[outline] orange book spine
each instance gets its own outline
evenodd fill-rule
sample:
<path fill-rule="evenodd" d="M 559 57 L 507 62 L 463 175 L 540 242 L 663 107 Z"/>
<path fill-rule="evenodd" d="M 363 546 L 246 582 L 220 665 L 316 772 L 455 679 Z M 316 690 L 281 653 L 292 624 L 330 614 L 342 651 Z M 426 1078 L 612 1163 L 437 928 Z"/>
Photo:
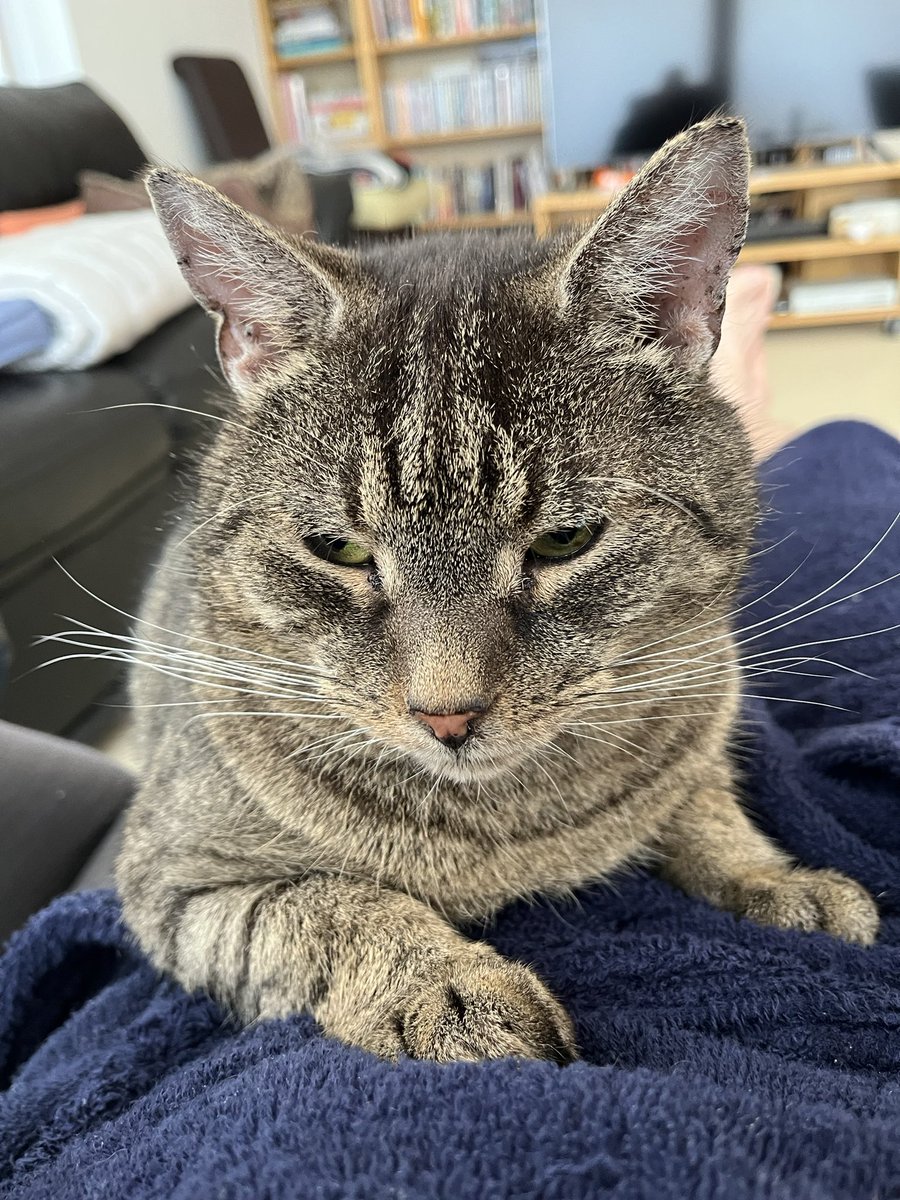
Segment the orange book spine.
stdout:
<path fill-rule="evenodd" d="M 419 40 L 429 40 L 432 36 L 432 32 L 428 9 L 428 0 L 411 0 L 411 12 L 415 37 Z"/>

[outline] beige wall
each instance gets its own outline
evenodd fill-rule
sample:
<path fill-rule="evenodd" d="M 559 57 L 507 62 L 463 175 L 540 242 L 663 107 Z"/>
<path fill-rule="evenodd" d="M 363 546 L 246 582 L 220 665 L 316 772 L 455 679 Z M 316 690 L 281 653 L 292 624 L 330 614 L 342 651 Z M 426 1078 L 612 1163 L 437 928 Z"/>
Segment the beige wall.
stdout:
<path fill-rule="evenodd" d="M 263 53 L 254 0 L 68 0 L 83 76 L 98 87 L 125 118 L 150 156 L 173 165 L 197 169 L 207 158 L 181 83 L 172 72 L 171 58 L 185 52 L 236 58 L 243 65 L 265 121 L 271 127 Z"/>

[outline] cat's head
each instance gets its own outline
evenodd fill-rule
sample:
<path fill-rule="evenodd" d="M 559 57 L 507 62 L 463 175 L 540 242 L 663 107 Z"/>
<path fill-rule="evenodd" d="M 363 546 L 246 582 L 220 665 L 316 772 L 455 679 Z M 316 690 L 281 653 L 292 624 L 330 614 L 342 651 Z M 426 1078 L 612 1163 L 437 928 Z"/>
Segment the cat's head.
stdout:
<path fill-rule="evenodd" d="M 159 170 L 147 180 L 158 213 L 195 295 L 217 317 L 219 357 L 235 401 L 207 463 L 196 546 L 201 599 L 215 615 L 222 641 L 237 644 L 247 628 L 279 657 L 315 665 L 331 702 L 366 737 L 401 751 L 434 773 L 469 781 L 509 769 L 578 718 L 585 696 L 611 686 L 616 659 L 685 625 L 727 611 L 750 536 L 755 504 L 746 440 L 730 407 L 709 388 L 707 366 L 718 342 L 726 283 L 746 226 L 748 154 L 741 122 L 715 118 L 669 142 L 588 232 L 568 232 L 538 243 L 524 237 L 436 238 L 391 243 L 358 255 L 282 237 L 191 178 Z"/>

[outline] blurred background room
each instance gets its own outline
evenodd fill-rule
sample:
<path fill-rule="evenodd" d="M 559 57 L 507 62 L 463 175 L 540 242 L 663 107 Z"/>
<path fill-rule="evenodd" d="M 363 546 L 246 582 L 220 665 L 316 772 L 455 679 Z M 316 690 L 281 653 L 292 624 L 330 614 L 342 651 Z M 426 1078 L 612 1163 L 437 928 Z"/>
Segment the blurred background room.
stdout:
<path fill-rule="evenodd" d="M 533 229 L 541 238 L 569 223 L 590 221 L 664 139 L 713 111 L 734 111 L 747 119 L 754 154 L 750 234 L 732 282 L 716 378 L 756 424 L 787 438 L 829 418 L 856 417 L 900 433 L 900 6 L 894 0 L 380 0 L 0 0 L 0 717 L 19 726 L 106 746 L 128 759 L 123 653 L 81 656 L 77 646 L 39 641 L 64 627 L 126 632 L 164 535 L 179 524 L 180 500 L 189 493 L 195 454 L 224 411 L 211 322 L 194 304 L 149 209 L 139 172 L 149 161 L 189 168 L 273 226 L 342 245 L 470 230 Z"/>

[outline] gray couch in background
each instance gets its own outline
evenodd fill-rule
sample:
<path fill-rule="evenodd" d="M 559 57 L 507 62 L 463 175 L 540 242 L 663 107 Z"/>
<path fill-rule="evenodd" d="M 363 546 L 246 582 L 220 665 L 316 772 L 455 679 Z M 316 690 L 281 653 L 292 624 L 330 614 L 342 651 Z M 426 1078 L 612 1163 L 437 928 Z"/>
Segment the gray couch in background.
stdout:
<path fill-rule="evenodd" d="M 29 917 L 57 895 L 71 888 L 110 886 L 124 811 L 134 788 L 134 778 L 111 759 L 79 744 L 0 721 L 0 946 Z"/>

